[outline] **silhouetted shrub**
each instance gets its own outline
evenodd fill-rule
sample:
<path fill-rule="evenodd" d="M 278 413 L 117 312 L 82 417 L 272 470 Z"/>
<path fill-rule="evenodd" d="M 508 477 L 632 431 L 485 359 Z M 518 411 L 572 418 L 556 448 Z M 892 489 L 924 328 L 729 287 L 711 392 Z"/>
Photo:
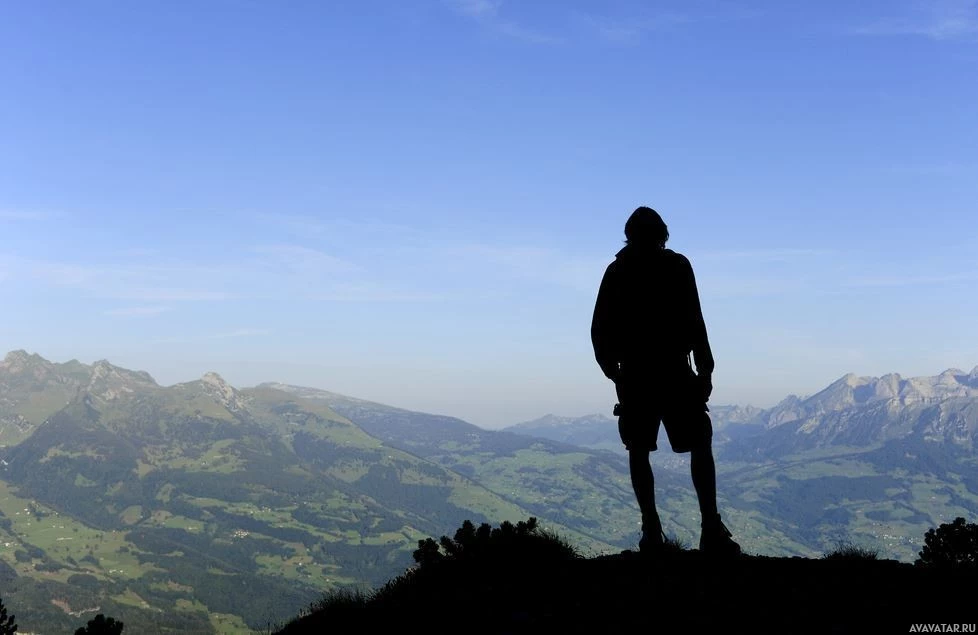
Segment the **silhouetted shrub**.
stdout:
<path fill-rule="evenodd" d="M 111 617 L 107 618 L 102 614 L 98 614 L 95 618 L 89 620 L 86 627 L 81 627 L 76 630 L 74 635 L 121 635 L 124 625 L 121 621 L 118 621 Z"/>
<path fill-rule="evenodd" d="M 664 552 L 668 554 L 675 554 L 690 550 L 690 544 L 687 542 L 677 537 L 665 536 L 664 539 Z"/>
<path fill-rule="evenodd" d="M 14 635 L 18 628 L 15 622 L 15 615 L 8 615 L 7 608 L 3 605 L 2 598 L 0 598 L 0 635 Z"/>
<path fill-rule="evenodd" d="M 837 543 L 837 549 L 824 555 L 823 559 L 827 560 L 846 561 L 852 561 L 879 560 L 879 550 L 870 548 L 859 547 L 848 541 Z"/>
<path fill-rule="evenodd" d="M 475 620 L 481 602 L 490 597 L 499 600 L 498 593 L 506 593 L 512 601 L 529 597 L 549 572 L 579 557 L 575 548 L 555 533 L 540 529 L 536 517 L 514 524 L 506 520 L 497 529 L 485 522 L 477 527 L 469 520 L 464 521 L 453 537 L 443 536 L 438 540 L 430 538 L 419 541 L 413 556 L 417 565 L 373 591 L 346 589 L 330 592 L 296 620 L 284 627 L 279 633 L 323 632 L 339 625 L 381 624 L 397 614 L 398 630 L 405 624 L 419 624 L 432 617 L 433 601 L 444 606 L 437 612 L 444 618 L 446 611 Z"/>
<path fill-rule="evenodd" d="M 520 521 L 515 525 L 505 520 L 497 529 L 483 522 L 478 528 L 469 520 L 465 520 L 452 539 L 445 535 L 437 542 L 430 538 L 419 541 L 418 548 L 413 554 L 414 560 L 422 567 L 443 560 L 468 561 L 480 559 L 491 559 L 497 562 L 502 561 L 522 560 L 528 557 L 537 559 L 578 557 L 576 550 L 562 538 L 551 532 L 539 529 L 536 517 L 532 517 L 525 521 Z"/>
<path fill-rule="evenodd" d="M 964 517 L 958 517 L 951 523 L 945 523 L 934 529 L 928 530 L 925 535 L 925 545 L 919 553 L 919 558 L 914 564 L 943 568 L 978 568 L 978 524 L 972 523 L 966 523 Z"/>
<path fill-rule="evenodd" d="M 365 606 L 370 599 L 372 594 L 359 589 L 340 588 L 329 591 L 322 599 L 317 602 L 311 604 L 305 614 L 312 614 L 327 607 L 336 612 L 360 609 Z"/>

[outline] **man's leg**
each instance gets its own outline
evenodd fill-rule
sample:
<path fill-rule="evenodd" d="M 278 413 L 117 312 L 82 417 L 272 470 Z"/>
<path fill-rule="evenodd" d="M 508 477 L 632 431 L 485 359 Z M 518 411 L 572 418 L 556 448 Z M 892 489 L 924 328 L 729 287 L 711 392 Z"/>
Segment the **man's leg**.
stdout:
<path fill-rule="evenodd" d="M 698 499 L 702 519 L 704 523 L 712 522 L 718 514 L 717 506 L 716 475 L 715 463 L 711 445 L 702 448 L 692 449 L 690 463 L 692 480 Z"/>
<path fill-rule="evenodd" d="M 640 550 L 644 550 L 662 545 L 662 537 L 661 523 L 656 510 L 654 492 L 654 478 L 650 462 L 650 452 L 646 449 L 629 449 L 629 465 L 632 484 L 636 499 L 642 514 L 642 522 L 643 536 L 640 542 Z"/>
<path fill-rule="evenodd" d="M 632 485 L 644 522 L 646 519 L 657 518 L 657 513 L 655 508 L 654 487 L 654 478 L 650 462 L 650 454 L 649 450 L 634 449 L 629 451 L 629 463 Z"/>
<path fill-rule="evenodd" d="M 697 495 L 702 518 L 702 531 L 699 551 L 729 556 L 739 554 L 741 549 L 722 522 L 717 507 L 716 474 L 715 463 L 711 446 L 707 445 L 703 447 L 691 450 L 691 475 Z"/>

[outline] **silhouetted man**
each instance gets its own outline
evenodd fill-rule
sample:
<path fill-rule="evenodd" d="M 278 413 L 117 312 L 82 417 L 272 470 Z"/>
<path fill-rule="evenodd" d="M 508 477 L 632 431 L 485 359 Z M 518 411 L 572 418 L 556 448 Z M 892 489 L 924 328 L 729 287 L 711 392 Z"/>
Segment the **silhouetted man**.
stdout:
<path fill-rule="evenodd" d="M 643 534 L 639 546 L 641 551 L 654 553 L 663 546 L 663 532 L 655 504 L 650 452 L 656 450 L 659 426 L 663 423 L 674 451 L 691 453 L 691 471 L 702 517 L 701 552 L 733 556 L 741 550 L 721 521 L 717 508 L 715 463 L 712 452 L 712 428 L 706 403 L 712 391 L 713 360 L 692 267 L 686 257 L 664 247 L 670 233 L 659 214 L 646 206 L 637 208 L 625 224 L 626 245 L 607 268 L 600 286 L 593 317 L 591 335 L 596 359 L 605 375 L 614 382 L 620 405 L 616 406 L 620 436 L 629 454 L 631 480 L 642 515 Z M 695 360 L 696 372 L 691 368 L 690 353 Z"/>

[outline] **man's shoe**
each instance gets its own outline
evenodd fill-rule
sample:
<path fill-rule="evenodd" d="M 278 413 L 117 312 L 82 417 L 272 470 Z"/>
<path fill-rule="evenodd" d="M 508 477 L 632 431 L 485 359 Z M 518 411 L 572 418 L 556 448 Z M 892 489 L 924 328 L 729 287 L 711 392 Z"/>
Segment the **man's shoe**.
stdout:
<path fill-rule="evenodd" d="M 657 518 L 653 520 L 644 522 L 642 528 L 643 532 L 642 537 L 639 542 L 639 549 L 641 553 L 648 555 L 659 555 L 663 550 L 665 537 L 660 522 Z"/>
<path fill-rule="evenodd" d="M 718 514 L 714 520 L 702 523 L 702 530 L 699 548 L 700 552 L 711 556 L 726 557 L 733 557 L 741 554 L 741 546 L 732 539 L 732 533 L 725 527 Z"/>
<path fill-rule="evenodd" d="M 664 535 L 660 528 L 657 532 L 643 531 L 643 535 L 639 542 L 639 549 L 642 554 L 655 555 L 662 553 L 664 546 Z"/>

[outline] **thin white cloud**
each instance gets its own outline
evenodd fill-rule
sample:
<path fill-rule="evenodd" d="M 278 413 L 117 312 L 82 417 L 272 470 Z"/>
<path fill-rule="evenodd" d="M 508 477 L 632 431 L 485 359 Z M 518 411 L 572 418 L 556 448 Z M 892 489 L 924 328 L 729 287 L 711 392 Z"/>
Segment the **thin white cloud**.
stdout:
<path fill-rule="evenodd" d="M 475 18 L 495 17 L 498 13 L 500 7 L 502 3 L 501 0 L 450 0 L 450 3 L 456 11 Z"/>
<path fill-rule="evenodd" d="M 471 260 L 484 264 L 488 264 L 493 268 L 514 277 L 566 287 L 581 291 L 596 292 L 602 274 L 610 261 L 608 257 L 586 257 L 570 255 L 553 248 L 530 246 L 513 246 L 481 244 L 467 244 L 446 248 L 446 254 L 450 259 Z"/>
<path fill-rule="evenodd" d="M 385 276 L 346 259 L 312 248 L 294 244 L 272 244 L 242 249 L 242 254 L 225 264 L 200 264 L 192 262 L 155 262 L 140 259 L 140 264 L 127 263 L 125 258 L 106 264 L 94 264 L 39 260 L 0 255 L 0 279 L 23 280 L 79 293 L 89 297 L 135 305 L 108 309 L 102 314 L 117 317 L 145 316 L 160 312 L 159 308 L 176 303 L 214 302 L 245 299 L 277 301 L 297 299 L 355 302 L 412 302 L 439 299 L 441 294 L 385 280 Z"/>
<path fill-rule="evenodd" d="M 313 216 L 289 214 L 261 213 L 250 214 L 253 219 L 281 230 L 284 230 L 306 236 L 323 234 L 328 231 L 329 223 Z"/>
<path fill-rule="evenodd" d="M 817 337 L 811 333 L 790 329 L 777 329 L 767 328 L 762 331 L 744 334 L 762 350 L 777 350 L 785 358 L 794 360 L 798 363 L 820 363 L 844 368 L 862 365 L 869 361 L 866 351 L 860 348 L 842 344 L 826 342 L 824 337 Z"/>
<path fill-rule="evenodd" d="M 447 298 L 444 294 L 429 292 L 418 292 L 402 291 L 380 287 L 364 286 L 352 286 L 348 287 L 340 287 L 334 290 L 314 295 L 312 299 L 332 302 L 351 303 L 357 302 L 375 303 L 426 302 L 442 301 Z"/>
<path fill-rule="evenodd" d="M 501 0 L 446 0 L 447 5 L 457 13 L 467 18 L 475 20 L 486 28 L 511 38 L 538 44 L 548 44 L 559 43 L 561 39 L 526 26 L 502 15 L 501 9 L 503 4 Z"/>
<path fill-rule="evenodd" d="M 692 21 L 691 15 L 669 11 L 662 11 L 657 13 L 623 17 L 613 17 L 581 12 L 575 12 L 572 19 L 586 30 L 611 43 L 625 45 L 631 45 L 638 44 L 644 36 L 651 32 L 686 24 Z"/>
<path fill-rule="evenodd" d="M 121 250 L 121 255 L 125 257 L 138 258 L 144 258 L 159 255 L 160 249 L 140 247 L 131 247 Z"/>
<path fill-rule="evenodd" d="M 925 285 L 935 285 L 962 282 L 967 282 L 978 280 L 978 269 L 974 270 L 951 273 L 927 275 L 918 275 L 896 276 L 890 275 L 857 277 L 846 282 L 845 287 L 895 287 Z"/>
<path fill-rule="evenodd" d="M 133 264 L 126 258 L 107 264 L 75 264 L 62 262 L 21 260 L 21 270 L 28 275 L 55 285 L 77 288 L 99 297 L 124 300 L 136 300 L 149 303 L 215 301 L 248 298 L 274 298 L 286 293 L 308 294 L 324 287 L 360 279 L 368 273 L 353 261 L 301 244 L 283 242 L 241 247 L 238 251 L 227 254 L 228 262 L 204 263 L 187 260 L 148 259 L 154 255 L 160 256 L 160 251 L 141 250 L 138 264 Z M 285 222 L 307 222 L 304 217 L 285 217 Z M 358 239 L 342 236 L 343 245 L 355 244 Z M 284 221 L 282 217 L 267 216 L 264 220 Z M 123 256 L 133 256 L 127 251 Z"/>
<path fill-rule="evenodd" d="M 191 336 L 176 336 L 159 338 L 152 340 L 154 343 L 171 344 L 200 342 L 214 340 L 262 336 L 271 334 L 272 330 L 257 328 L 238 328 L 229 331 Z"/>
<path fill-rule="evenodd" d="M 548 35 L 535 30 L 510 21 L 497 21 L 494 25 L 499 32 L 509 37 L 536 44 L 555 44 L 561 42 L 561 39 L 555 36 Z"/>
<path fill-rule="evenodd" d="M 26 210 L 0 209 L 0 221 L 41 221 L 51 219 L 57 215 L 52 213 L 39 211 Z"/>
<path fill-rule="evenodd" d="M 764 248 L 692 252 L 688 254 L 693 265 L 701 295 L 717 298 L 757 297 L 815 292 L 824 287 L 825 261 L 829 258 L 838 258 L 838 252 L 832 249 L 812 247 L 772 247 Z M 813 274 L 812 267 L 818 267 L 822 274 Z"/>
<path fill-rule="evenodd" d="M 796 293 L 803 290 L 809 292 L 802 283 L 796 280 L 788 280 L 746 276 L 712 276 L 708 275 L 698 276 L 697 285 L 701 298 L 736 298 L 769 296 Z"/>
<path fill-rule="evenodd" d="M 911 15 L 881 18 L 875 22 L 854 28 L 851 32 L 858 35 L 881 36 L 919 36 L 941 41 L 964 39 L 978 41 L 978 0 L 933 0 L 935 1 L 917 3 L 916 8 Z"/>
<path fill-rule="evenodd" d="M 260 336 L 271 334 L 268 329 L 250 328 L 239 328 L 233 330 L 212 335 L 209 339 L 218 339 Z"/>
<path fill-rule="evenodd" d="M 275 245 L 256 247 L 254 251 L 265 257 L 263 264 L 267 267 L 289 274 L 302 275 L 321 275 L 361 271 L 360 267 L 351 262 L 312 248 L 289 244 L 279 244 Z"/>
<path fill-rule="evenodd" d="M 97 269 L 88 266 L 68 263 L 56 262 L 36 261 L 28 264 L 28 268 L 33 277 L 40 278 L 50 283 L 61 286 L 79 287 L 89 284 L 99 275 Z"/>
<path fill-rule="evenodd" d="M 694 256 L 696 260 L 715 261 L 764 262 L 782 262 L 794 260 L 831 256 L 836 254 L 835 250 L 820 248 L 807 248 L 778 247 L 774 248 L 767 248 L 743 250 L 727 250 L 703 252 Z M 694 258 L 691 253 L 690 258 Z"/>
<path fill-rule="evenodd" d="M 8 258 L 9 273 L 17 278 L 34 280 L 54 286 L 77 290 L 88 295 L 109 300 L 120 300 L 153 303 L 227 300 L 238 296 L 234 293 L 193 283 L 199 280 L 216 280 L 224 282 L 228 276 L 228 269 L 187 264 L 129 266 L 121 264 L 86 264 L 18 258 Z"/>
<path fill-rule="evenodd" d="M 970 178 L 974 178 L 978 173 L 978 163 L 972 162 L 945 161 L 943 162 L 913 164 L 903 164 L 891 166 L 887 170 L 901 174 L 924 176 L 964 176 Z"/>
<path fill-rule="evenodd" d="M 327 216 L 259 212 L 249 215 L 253 219 L 266 225 L 272 229 L 277 229 L 299 234 L 303 236 L 318 235 L 328 238 L 333 236 L 365 238 L 379 235 L 400 237 L 420 234 L 420 230 L 412 226 L 387 221 L 361 217 L 355 219 Z M 376 204 L 380 212 L 395 213 L 409 216 L 418 212 L 418 210 L 403 210 L 399 206 L 390 204 Z"/>
<path fill-rule="evenodd" d="M 137 306 L 133 307 L 126 307 L 108 310 L 103 315 L 115 317 L 150 317 L 159 315 L 173 309 L 171 307 L 163 306 Z"/>
<path fill-rule="evenodd" d="M 145 287 L 147 288 L 130 288 L 106 291 L 101 297 L 123 300 L 154 302 L 186 302 L 219 301 L 238 299 L 242 295 L 221 291 L 202 290 L 187 288 Z"/>
<path fill-rule="evenodd" d="M 586 34 L 617 45 L 636 45 L 656 33 L 673 30 L 690 25 L 709 22 L 720 23 L 755 18 L 763 14 L 762 10 L 721 2 L 685 0 L 673 3 L 674 8 L 665 7 L 665 3 L 637 3 L 627 12 L 607 13 L 611 3 L 596 4 L 594 10 L 588 11 L 575 10 L 570 15 L 570 22 Z"/>

